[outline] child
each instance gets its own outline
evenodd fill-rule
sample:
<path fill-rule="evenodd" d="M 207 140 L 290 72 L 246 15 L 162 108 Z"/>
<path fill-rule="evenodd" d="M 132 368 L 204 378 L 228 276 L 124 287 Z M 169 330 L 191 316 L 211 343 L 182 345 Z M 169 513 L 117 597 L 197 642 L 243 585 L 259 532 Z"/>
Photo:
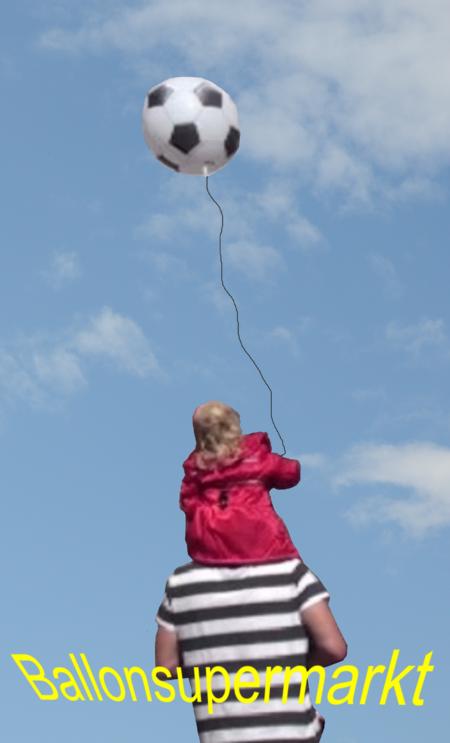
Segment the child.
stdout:
<path fill-rule="evenodd" d="M 270 562 L 300 557 L 284 523 L 274 510 L 269 492 L 271 488 L 282 489 L 293 487 L 300 481 L 300 462 L 272 453 L 268 434 L 260 432 L 244 435 L 241 431 L 239 414 L 232 408 L 218 401 L 212 401 L 195 408 L 193 419 L 196 447 L 183 463 L 184 473 L 180 496 L 180 506 L 186 515 L 186 542 L 189 555 L 196 562 L 212 565 L 233 565 Z"/>

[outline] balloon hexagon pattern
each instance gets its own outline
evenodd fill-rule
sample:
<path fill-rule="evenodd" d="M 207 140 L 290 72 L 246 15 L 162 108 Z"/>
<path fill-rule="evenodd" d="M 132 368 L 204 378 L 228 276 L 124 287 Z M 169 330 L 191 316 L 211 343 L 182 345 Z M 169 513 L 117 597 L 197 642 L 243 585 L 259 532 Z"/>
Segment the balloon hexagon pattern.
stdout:
<path fill-rule="evenodd" d="M 174 77 L 166 80 L 150 89 L 146 97 L 142 113 L 144 137 L 150 149 L 163 164 L 178 172 L 194 175 L 207 176 L 225 166 L 239 149 L 240 133 L 237 108 L 228 93 L 211 81 L 197 77 Z"/>

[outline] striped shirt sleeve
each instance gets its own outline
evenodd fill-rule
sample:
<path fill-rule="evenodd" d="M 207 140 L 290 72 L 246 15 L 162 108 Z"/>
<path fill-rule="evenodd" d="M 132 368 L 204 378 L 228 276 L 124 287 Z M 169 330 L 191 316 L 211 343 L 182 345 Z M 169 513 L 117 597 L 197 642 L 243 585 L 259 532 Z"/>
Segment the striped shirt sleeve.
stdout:
<path fill-rule="evenodd" d="M 172 605 L 169 582 L 167 582 L 166 585 L 164 595 L 156 615 L 156 621 L 158 625 L 172 631 L 175 631 L 175 616 Z"/>
<path fill-rule="evenodd" d="M 300 563 L 297 568 L 295 577 L 297 589 L 297 607 L 301 614 L 304 611 L 320 601 L 324 600 L 328 601 L 330 597 L 326 588 L 319 578 L 303 563 Z"/>

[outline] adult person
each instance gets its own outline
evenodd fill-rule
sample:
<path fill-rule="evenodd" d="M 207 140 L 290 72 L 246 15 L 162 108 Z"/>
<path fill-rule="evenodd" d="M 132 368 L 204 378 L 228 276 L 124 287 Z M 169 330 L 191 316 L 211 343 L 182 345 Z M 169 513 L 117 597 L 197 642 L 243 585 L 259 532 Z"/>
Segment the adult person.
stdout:
<path fill-rule="evenodd" d="M 210 566 L 193 562 L 176 569 L 167 580 L 165 593 L 156 617 L 158 625 L 155 644 L 155 662 L 175 675 L 178 666 L 193 684 L 194 667 L 198 668 L 201 689 L 205 690 L 206 667 L 222 666 L 230 674 L 231 690 L 227 699 L 210 711 L 204 694 L 200 702 L 193 702 L 200 743 L 268 743 L 274 741 L 281 743 L 319 743 L 325 721 L 314 708 L 307 687 L 303 699 L 299 701 L 300 672 L 293 675 L 286 693 L 284 668 L 297 666 L 330 665 L 344 659 L 348 648 L 329 607 L 329 594 L 319 578 L 298 558 L 262 564 L 235 566 Z M 255 672 L 247 673 L 247 679 L 253 680 L 253 686 L 241 692 L 244 697 L 258 692 L 258 699 L 245 704 L 236 697 L 235 681 L 237 672 L 244 666 L 251 666 L 259 676 L 256 682 Z M 218 696 L 224 679 L 215 676 L 213 680 Z M 270 694 L 268 700 L 263 700 L 270 673 Z"/>

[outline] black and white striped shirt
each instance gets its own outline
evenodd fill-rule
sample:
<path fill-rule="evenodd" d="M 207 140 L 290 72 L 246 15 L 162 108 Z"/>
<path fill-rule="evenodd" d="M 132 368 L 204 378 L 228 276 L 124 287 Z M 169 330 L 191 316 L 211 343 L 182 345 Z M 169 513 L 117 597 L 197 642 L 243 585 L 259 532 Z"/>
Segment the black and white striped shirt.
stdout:
<path fill-rule="evenodd" d="M 226 567 L 200 565 L 193 562 L 176 569 L 167 581 L 165 594 L 155 619 L 159 625 L 176 632 L 185 674 L 192 679 L 194 666 L 199 668 L 201 690 L 205 690 L 205 667 L 223 666 L 230 675 L 232 690 L 227 700 L 214 706 L 213 714 L 209 713 L 203 693 L 201 702 L 194 702 L 194 710 L 201 743 L 267 743 L 271 741 L 315 743 L 320 739 L 321 725 L 308 693 L 299 701 L 300 674 L 293 674 L 287 698 L 282 700 L 284 673 L 272 674 L 269 702 L 263 700 L 267 667 L 305 665 L 308 651 L 308 640 L 301 617 L 304 610 L 319 601 L 328 599 L 329 595 L 321 581 L 298 558 L 264 564 Z M 243 695 L 250 695 L 259 688 L 260 694 L 255 701 L 245 704 L 237 700 L 233 688 L 234 675 L 243 666 L 251 666 L 258 671 L 261 686 L 244 690 Z M 212 688 L 219 693 L 225 683 L 219 675 L 212 680 Z"/>

